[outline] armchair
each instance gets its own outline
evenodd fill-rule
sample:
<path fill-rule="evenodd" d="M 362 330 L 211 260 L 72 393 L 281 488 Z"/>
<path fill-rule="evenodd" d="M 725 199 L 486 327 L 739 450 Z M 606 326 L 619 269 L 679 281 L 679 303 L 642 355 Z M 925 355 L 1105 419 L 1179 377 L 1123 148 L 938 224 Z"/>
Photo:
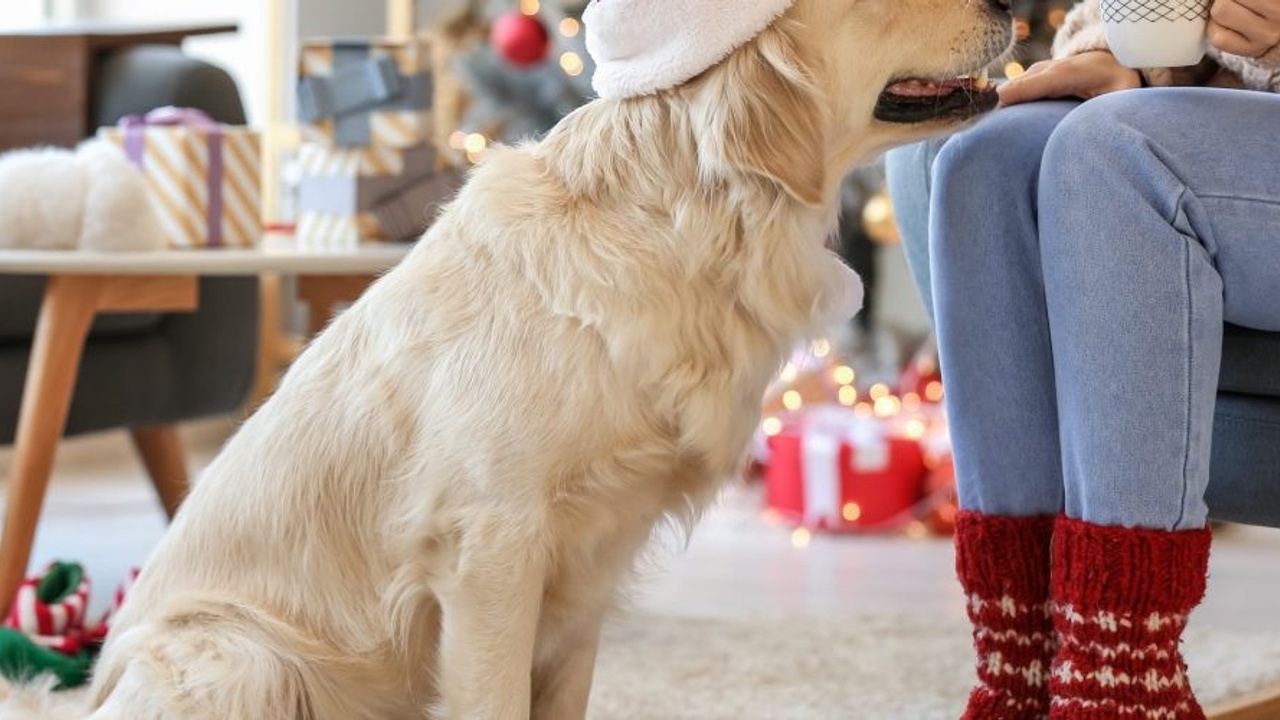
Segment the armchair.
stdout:
<path fill-rule="evenodd" d="M 185 493 L 187 481 L 184 458 L 175 423 L 234 411 L 246 400 L 255 373 L 259 298 L 256 278 L 203 278 L 199 288 L 199 310 L 189 314 L 102 315 L 90 329 L 63 435 L 70 436 L 111 429 L 129 429 L 167 513 L 172 517 Z M 91 126 L 114 124 L 121 117 L 168 105 L 196 106 L 223 123 L 245 123 L 244 109 L 236 85 L 224 71 L 183 54 L 177 45 L 134 45 L 99 56 L 93 68 Z M 0 446 L 14 443 L 28 362 L 45 285 L 45 278 L 6 276 L 0 283 Z M 42 503 L 47 473 L 33 472 L 31 479 L 15 477 L 10 484 L 0 555 L 0 577 L 20 576 L 26 568 Z"/>

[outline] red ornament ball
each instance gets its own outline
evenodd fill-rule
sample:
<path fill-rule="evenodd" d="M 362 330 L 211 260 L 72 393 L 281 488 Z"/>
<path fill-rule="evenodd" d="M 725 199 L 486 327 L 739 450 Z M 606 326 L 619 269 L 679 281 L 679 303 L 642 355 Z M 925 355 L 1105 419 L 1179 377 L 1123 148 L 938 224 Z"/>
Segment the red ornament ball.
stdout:
<path fill-rule="evenodd" d="M 508 12 L 498 17 L 491 26 L 490 42 L 502 57 L 517 67 L 526 68 L 539 64 L 547 58 L 550 46 L 550 36 L 545 26 L 535 17 L 518 12 Z"/>

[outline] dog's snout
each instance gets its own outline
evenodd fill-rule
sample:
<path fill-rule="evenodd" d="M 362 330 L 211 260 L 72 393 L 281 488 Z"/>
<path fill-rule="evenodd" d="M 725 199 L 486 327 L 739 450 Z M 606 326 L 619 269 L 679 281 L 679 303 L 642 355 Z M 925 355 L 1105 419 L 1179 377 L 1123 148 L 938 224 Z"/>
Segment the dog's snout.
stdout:
<path fill-rule="evenodd" d="M 1012 12 L 1012 0 L 987 0 L 993 7 L 1002 12 Z"/>

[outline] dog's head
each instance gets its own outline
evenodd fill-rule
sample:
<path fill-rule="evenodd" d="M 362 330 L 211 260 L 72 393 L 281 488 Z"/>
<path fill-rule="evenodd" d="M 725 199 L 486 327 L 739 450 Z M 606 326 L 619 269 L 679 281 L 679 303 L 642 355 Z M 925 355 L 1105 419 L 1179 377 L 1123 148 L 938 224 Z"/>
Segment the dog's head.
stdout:
<path fill-rule="evenodd" d="M 832 196 L 841 177 L 853 166 L 869 161 L 891 147 L 952 132 L 997 105 L 996 93 L 985 81 L 985 69 L 1010 48 L 1013 38 L 1010 0 L 800 0 L 760 36 L 687 86 L 710 160 L 775 180 L 800 202 L 817 207 Z"/>

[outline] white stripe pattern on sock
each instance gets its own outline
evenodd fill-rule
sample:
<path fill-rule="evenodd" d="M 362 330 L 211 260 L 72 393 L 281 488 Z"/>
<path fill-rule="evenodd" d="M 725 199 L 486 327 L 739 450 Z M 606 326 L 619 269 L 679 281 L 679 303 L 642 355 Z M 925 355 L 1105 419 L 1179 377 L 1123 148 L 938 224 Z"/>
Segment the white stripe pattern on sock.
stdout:
<path fill-rule="evenodd" d="M 1093 625 L 1103 630 L 1117 633 L 1121 628 L 1130 629 L 1136 625 L 1131 618 L 1121 616 L 1113 612 L 1099 611 L 1088 617 L 1078 612 L 1069 604 L 1054 604 L 1051 610 L 1073 625 Z M 1147 632 L 1157 632 L 1169 626 L 1184 627 L 1189 616 L 1184 613 L 1151 613 L 1140 623 Z"/>
<path fill-rule="evenodd" d="M 1007 676 L 1015 676 L 1020 677 L 1029 685 L 1033 687 L 1045 687 L 1050 679 L 1050 672 L 1040 660 L 1034 660 L 1025 666 L 1018 666 L 1004 661 L 1003 655 L 999 652 L 992 652 L 985 655 L 981 660 L 988 676 L 992 677 Z"/>
<path fill-rule="evenodd" d="M 1111 665 L 1104 665 L 1092 672 L 1082 672 L 1076 669 L 1070 661 L 1062 661 L 1052 671 L 1052 676 L 1064 685 L 1097 681 L 1102 687 L 1111 688 L 1123 686 L 1139 686 L 1153 693 L 1172 688 L 1184 689 L 1188 685 L 1185 673 L 1181 669 L 1177 669 L 1172 677 L 1165 676 L 1153 669 L 1139 675 L 1133 675 L 1123 672 L 1117 672 Z"/>
<path fill-rule="evenodd" d="M 1014 617 L 1038 612 L 1046 617 L 1050 617 L 1054 608 L 1051 602 L 1037 603 L 1033 605 L 1023 602 L 1019 602 L 1010 596 L 1005 595 L 998 599 L 988 600 L 975 593 L 968 596 L 968 604 L 971 611 L 975 613 L 983 613 L 989 605 L 995 604 L 999 606 L 1002 615 L 1006 617 Z"/>
<path fill-rule="evenodd" d="M 1104 709 L 1111 715 L 1115 717 L 1134 718 L 1142 718 L 1146 720 L 1179 720 L 1187 715 L 1191 710 L 1189 703 L 1184 700 L 1180 702 L 1172 708 L 1162 707 L 1153 708 L 1140 705 L 1124 705 L 1113 702 L 1102 702 L 1077 698 L 1067 698 L 1056 696 L 1051 699 L 1052 706 L 1059 708 L 1077 707 L 1090 711 L 1096 711 Z"/>

